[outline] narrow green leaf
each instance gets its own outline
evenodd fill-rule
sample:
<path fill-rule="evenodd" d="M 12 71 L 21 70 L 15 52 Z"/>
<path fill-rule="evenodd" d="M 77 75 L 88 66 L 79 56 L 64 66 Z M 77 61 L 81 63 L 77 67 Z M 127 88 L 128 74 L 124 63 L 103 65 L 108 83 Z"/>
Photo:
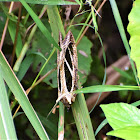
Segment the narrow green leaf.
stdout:
<path fill-rule="evenodd" d="M 78 131 L 79 136 L 81 139 L 85 139 L 90 140 L 90 139 L 94 140 L 95 139 L 94 136 L 93 130 L 91 122 L 88 111 L 84 97 L 82 94 L 78 94 L 80 95 L 77 95 L 76 100 L 72 105 L 73 114 L 75 121 Z M 61 106 L 59 108 L 60 114 L 58 115 L 60 115 L 58 128 L 60 133 L 58 134 L 63 134 L 60 136 L 63 136 L 64 125 L 63 122 L 62 123 L 61 125 L 61 121 L 63 121 L 64 121 L 64 105 L 61 103 L 60 102 Z M 57 18 L 55 17 L 59 14 L 58 13 L 57 14 L 55 10 L 53 14 L 52 12 L 54 11 L 49 11 L 48 14 L 51 13 L 52 13 L 53 17 L 50 17 L 52 15 L 49 15 L 51 21 L 50 20 L 51 28 L 53 27 L 54 29 L 57 28 L 56 31 L 59 31 L 57 30 L 60 29 L 59 27 L 63 28 L 62 22 L 59 22 L 59 24 L 53 24 L 54 19 L 52 18 L 54 17 Z M 63 33 L 64 29 L 62 29 L 62 33 L 65 34 Z M 56 35 L 57 32 L 55 33 L 52 34 Z M 57 40 L 58 36 L 58 34 L 56 37 Z M 61 16 L 56 17 L 58 18 Z M 57 25 L 57 27 L 54 26 Z M 53 30 L 54 32 L 55 32 L 55 30 Z M 57 15 L 54 15 L 55 14 Z"/>
<path fill-rule="evenodd" d="M 69 1 L 63 0 L 24 0 L 28 3 L 37 4 L 50 5 L 79 5 L 77 3 Z M 17 2 L 21 0 L 19 0 L 0 0 L 0 2 L 9 2 L 14 1 Z"/>
<path fill-rule="evenodd" d="M 83 3 L 82 0 L 78 1 L 80 0 L 74 0 L 80 5 L 84 4 Z"/>
<path fill-rule="evenodd" d="M 46 130 L 49 135 L 51 140 L 52 139 L 57 139 L 57 126 L 58 125 L 54 124 L 53 120 L 47 119 L 46 116 L 43 116 L 39 113 L 36 114 L 39 116 L 39 117 L 42 123 L 46 129 Z M 52 137 L 53 138 L 51 138 L 51 137 Z"/>
<path fill-rule="evenodd" d="M 104 119 L 100 124 L 96 130 L 95 133 L 95 137 L 101 129 L 108 123 L 107 119 Z"/>
<path fill-rule="evenodd" d="M 11 112 L 10 108 L 7 94 L 6 89 L 2 75 L 2 70 L 0 66 L 0 113 L 2 120 L 3 125 L 6 136 L 7 137 L 2 137 L 0 136 L 1 139 L 14 139 L 16 140 L 17 138 L 14 125 Z"/>
<path fill-rule="evenodd" d="M 113 85 L 96 85 L 98 86 L 93 86 L 87 87 L 80 89 L 76 90 L 75 93 L 88 93 L 103 92 L 113 91 L 128 90 L 140 90 L 139 86 L 127 86 Z"/>
<path fill-rule="evenodd" d="M 56 42 L 58 42 L 59 32 L 61 32 L 64 37 L 65 35 L 65 33 L 62 21 L 61 20 L 61 19 L 57 6 L 47 6 L 47 11 L 49 19 L 52 32 Z M 58 139 L 64 139 L 64 108 L 65 108 L 62 102 L 59 102 L 59 115 L 58 130 Z M 56 77 L 53 78 L 56 78 L 57 76 L 56 74 L 52 74 Z M 52 50 L 51 54 L 54 51 L 56 50 Z M 55 64 L 53 63 L 52 63 L 53 65 Z M 57 18 L 57 23 L 56 21 Z M 57 81 L 56 79 L 55 81 Z"/>
<path fill-rule="evenodd" d="M 100 105 L 111 127 L 115 130 L 129 126 L 140 126 L 140 110 L 138 108 L 128 104 L 124 103 L 111 103 L 113 104 L 101 105 Z"/>
<path fill-rule="evenodd" d="M 17 76 L 19 80 L 20 82 L 24 76 L 32 63 L 33 63 L 33 57 L 35 56 L 29 55 L 22 61 L 22 62 L 18 72 L 17 75 Z"/>
<path fill-rule="evenodd" d="M 64 116 L 65 112 L 65 107 L 62 102 L 59 102 L 59 116 L 58 129 L 58 139 L 64 139 L 64 118 L 65 114 Z"/>
<path fill-rule="evenodd" d="M 47 11 L 50 23 L 51 29 L 53 33 L 53 35 L 55 39 L 56 42 L 58 42 L 59 32 L 61 32 L 64 38 L 65 36 L 65 32 L 61 18 L 58 10 L 57 6 L 47 6 Z M 57 23 L 56 21 L 57 18 Z"/>
<path fill-rule="evenodd" d="M 126 72 L 127 71 L 124 71 L 116 67 L 113 67 L 115 71 L 119 72 L 121 76 L 122 76 L 132 81 L 135 81 L 134 77 Z"/>
<path fill-rule="evenodd" d="M 72 105 L 71 107 L 72 107 L 73 114 L 75 121 L 78 131 L 80 139 L 82 140 L 86 139 L 84 140 L 95 140 L 95 138 L 92 125 L 91 121 L 87 107 L 86 102 L 84 96 L 84 94 L 80 94 L 76 96 L 76 100 L 75 101 Z"/>
<path fill-rule="evenodd" d="M 30 121 L 32 125 L 36 131 L 40 138 L 41 139 L 45 139 L 43 140 L 49 139 L 49 138 L 42 125 L 36 113 L 31 104 L 32 103 L 30 103 L 25 91 L 24 90 L 22 86 L 18 80 L 16 76 L 8 64 L 8 61 L 7 63 L 6 59 L 1 51 L 0 52 L 0 63 L 1 73 L 4 79 L 9 87 L 13 93 L 15 97 L 21 106 L 26 115 Z"/>
<path fill-rule="evenodd" d="M 130 140 L 139 140 L 140 138 L 140 126 L 128 126 L 130 127 L 125 127 L 121 129 L 116 129 L 118 130 L 108 132 L 107 135 L 115 136 L 123 139 Z"/>
<path fill-rule="evenodd" d="M 1 138 L 7 139 L 6 138 L 6 136 L 3 124 L 1 114 L 0 115 L 0 130 Z"/>

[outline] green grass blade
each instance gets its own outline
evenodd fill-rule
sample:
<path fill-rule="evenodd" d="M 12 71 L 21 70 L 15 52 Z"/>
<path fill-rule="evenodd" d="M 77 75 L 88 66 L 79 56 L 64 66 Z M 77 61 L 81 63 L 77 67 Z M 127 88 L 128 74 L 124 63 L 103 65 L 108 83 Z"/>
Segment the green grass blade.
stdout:
<path fill-rule="evenodd" d="M 28 55 L 22 62 L 18 72 L 17 75 L 17 76 L 20 82 L 22 79 L 25 75 L 30 66 L 33 62 L 33 55 Z"/>
<path fill-rule="evenodd" d="M 64 114 L 65 108 L 62 102 L 59 102 L 59 116 L 58 129 L 58 139 L 64 139 Z"/>
<path fill-rule="evenodd" d="M 55 41 L 58 42 L 59 32 L 61 32 L 64 37 L 65 35 L 65 33 L 64 28 L 62 23 L 61 18 L 59 14 L 59 12 L 57 6 L 47 6 L 47 11 L 50 22 L 51 29 L 54 37 Z M 59 115 L 58 130 L 58 139 L 63 139 L 64 137 L 64 106 L 62 102 L 59 102 Z M 56 21 L 57 18 L 57 23 Z"/>
<path fill-rule="evenodd" d="M 41 21 L 39 18 L 30 7 L 25 1 L 26 0 L 19 0 L 25 8 L 36 23 L 39 28 L 43 34 L 48 40 L 50 42 L 57 48 L 60 50 L 60 48 L 53 38 L 48 30 L 45 26 Z"/>
<path fill-rule="evenodd" d="M 104 92 L 114 91 L 127 90 L 140 90 L 139 86 L 128 86 L 114 85 L 96 85 L 98 86 L 93 86 L 87 87 L 80 89 L 76 90 L 75 93 L 89 93 Z"/>
<path fill-rule="evenodd" d="M 0 137 L 2 139 L 14 139 L 16 140 L 17 138 L 14 125 L 11 112 L 10 108 L 7 94 L 6 89 L 2 75 L 2 70 L 0 66 L 0 115 L 2 116 L 0 116 L 2 120 L 2 124 L 0 125 L 3 125 L 6 136 L 7 137 L 1 137 L 1 134 Z"/>
<path fill-rule="evenodd" d="M 63 0 L 25 0 L 27 3 L 36 4 L 51 5 L 76 5 L 81 4 L 76 0 L 77 3 L 69 1 Z M 13 1 L 18 2 L 21 0 L 0 0 L 0 2 L 10 2 Z"/>
<path fill-rule="evenodd" d="M 92 126 L 88 111 L 85 100 L 83 95 L 79 94 L 78 96 L 77 94 L 76 100 L 73 104 L 72 106 L 73 114 L 78 131 L 80 139 L 90 139 L 94 140 L 94 135 Z M 51 26 L 54 36 L 55 34 L 54 38 L 58 39 L 58 31 L 61 31 L 64 37 L 65 33 L 64 32 L 64 28 L 61 21 L 59 21 L 60 16 L 59 16 L 57 11 L 55 7 L 48 6 L 48 8 L 47 10 L 50 21 Z M 59 106 L 59 122 L 58 131 L 61 132 L 64 130 L 64 124 L 60 125 L 60 124 L 62 121 L 62 116 L 64 120 L 64 105 L 61 103 L 62 106 Z M 59 22 L 57 24 L 53 24 L 56 19 L 58 19 Z M 56 17 L 55 18 L 55 19 L 52 18 Z M 52 9 L 49 9 L 50 8 Z M 51 11 L 48 11 L 49 10 Z"/>
<path fill-rule="evenodd" d="M 95 137 L 101 129 L 108 123 L 107 119 L 106 119 L 104 120 L 103 120 L 96 130 L 95 133 Z"/>
<path fill-rule="evenodd" d="M 62 21 L 61 20 L 61 19 L 57 6 L 47 6 L 47 11 L 50 22 L 51 30 L 52 30 L 55 41 L 58 42 L 59 32 L 61 32 L 64 37 L 65 35 L 65 33 Z M 57 18 L 57 23 L 56 21 Z"/>
<path fill-rule="evenodd" d="M 6 136 L 3 124 L 1 114 L 0 115 L 0 130 L 1 138 L 7 139 L 6 138 Z"/>
<path fill-rule="evenodd" d="M 120 73 L 120 75 L 134 82 L 135 82 L 135 80 L 133 76 L 127 73 L 127 72 L 120 69 L 116 67 L 113 67 L 114 70 Z"/>
<path fill-rule="evenodd" d="M 135 67 L 134 63 L 130 57 L 130 49 L 126 36 L 122 21 L 120 16 L 118 8 L 116 4 L 115 0 L 109 0 L 110 2 L 113 13 L 117 26 L 119 30 L 120 34 L 121 37 L 124 45 L 127 52 L 128 56 L 129 57 L 133 72 L 135 76 L 135 78 L 137 82 L 138 86 L 139 84 L 137 76 Z"/>
<path fill-rule="evenodd" d="M 12 70 L 8 64 L 8 63 L 5 58 L 2 52 L 0 52 L 0 62 L 1 74 L 2 74 L 4 79 L 9 87 L 13 93 L 15 97 L 21 106 L 26 115 L 34 128 L 41 139 L 45 139 L 43 140 L 49 139 L 49 138 L 42 125 L 36 113 L 28 99 L 28 98 L 25 91 Z"/>
<path fill-rule="evenodd" d="M 73 114 L 75 121 L 78 131 L 80 139 L 83 140 L 83 139 L 88 140 L 95 140 L 95 137 L 93 131 L 92 125 L 88 111 L 86 104 L 85 99 L 83 94 L 78 94 L 76 97 L 76 99 L 74 103 L 73 103 L 71 107 L 72 107 Z"/>

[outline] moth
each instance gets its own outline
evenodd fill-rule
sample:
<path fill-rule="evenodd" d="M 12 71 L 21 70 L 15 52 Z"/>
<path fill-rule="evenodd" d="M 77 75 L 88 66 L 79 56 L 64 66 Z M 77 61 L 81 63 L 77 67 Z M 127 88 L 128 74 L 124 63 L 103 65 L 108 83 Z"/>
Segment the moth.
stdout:
<path fill-rule="evenodd" d="M 69 108 L 73 101 L 74 103 L 76 95 L 72 92 L 77 89 L 78 85 L 77 86 L 78 77 L 78 73 L 77 75 L 78 69 L 78 63 L 77 52 L 77 48 L 75 44 L 75 40 L 73 35 L 71 31 L 69 31 L 63 41 L 62 39 L 62 35 L 63 34 L 59 33 L 59 46 L 61 47 L 61 51 L 58 50 L 57 55 L 57 73 L 58 91 L 58 99 L 56 100 L 61 100 L 64 105 Z"/>

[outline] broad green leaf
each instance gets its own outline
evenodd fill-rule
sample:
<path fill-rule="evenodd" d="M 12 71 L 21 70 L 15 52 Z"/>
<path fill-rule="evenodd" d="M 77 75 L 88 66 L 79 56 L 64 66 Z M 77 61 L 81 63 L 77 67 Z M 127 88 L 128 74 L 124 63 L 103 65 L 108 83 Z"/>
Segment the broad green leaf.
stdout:
<path fill-rule="evenodd" d="M 140 138 L 140 126 L 129 126 L 127 127 L 126 127 L 112 131 L 108 132 L 107 135 L 115 136 L 123 139 L 130 140 L 139 140 Z"/>
<path fill-rule="evenodd" d="M 28 3 L 37 4 L 50 5 L 79 5 L 75 2 L 68 1 L 64 0 L 24 0 Z M 0 2 L 9 2 L 13 1 L 17 2 L 21 0 L 0 0 Z"/>
<path fill-rule="evenodd" d="M 76 90 L 75 93 L 88 93 L 103 92 L 113 91 L 128 90 L 139 90 L 139 86 L 127 86 L 113 85 L 98 85 L 94 86 L 91 86 Z"/>
<path fill-rule="evenodd" d="M 43 140 L 49 139 L 47 133 L 45 132 L 44 128 L 41 123 L 36 113 L 31 104 L 32 103 L 30 103 L 25 91 L 24 90 L 22 86 L 18 80 L 16 76 L 8 64 L 8 61 L 7 63 L 6 59 L 1 51 L 0 52 L 0 65 L 1 73 L 0 73 L 3 77 L 10 89 L 13 93 L 17 101 L 18 101 L 26 115 L 40 138 L 41 139 L 45 139 Z"/>
<path fill-rule="evenodd" d="M 6 137 L 1 137 L 5 135 L 1 135 L 0 133 L 0 139 L 14 139 L 16 140 L 17 138 L 14 125 L 11 112 L 9 104 L 9 102 L 6 90 L 5 83 L 4 85 L 4 80 L 2 76 L 2 70 L 0 65 L 0 117 L 2 121 L 2 124 L 0 124 L 1 128 L 2 126 L 5 132 Z M 2 128 L 1 129 L 2 131 Z"/>
<path fill-rule="evenodd" d="M 129 21 L 129 23 L 127 29 L 131 37 L 129 43 L 131 47 L 131 58 L 135 61 L 137 69 L 139 81 L 140 79 L 140 60 L 139 62 L 140 58 L 140 17 L 139 19 L 140 11 L 140 2 L 139 0 L 135 0 L 137 1 L 134 1 L 132 10 L 131 11 L 128 17 Z"/>
<path fill-rule="evenodd" d="M 138 108 L 128 104 L 124 103 L 111 103 L 113 104 L 101 105 L 101 107 L 111 127 L 115 130 L 126 127 L 131 126 L 140 126 L 140 110 Z"/>
<path fill-rule="evenodd" d="M 95 137 L 101 129 L 108 123 L 107 119 L 104 119 L 98 127 L 95 132 Z M 136 106 L 135 107 L 140 105 L 140 100 L 139 100 L 135 102 L 130 105 Z"/>
<path fill-rule="evenodd" d="M 42 53 L 48 60 L 49 55 L 50 55 L 53 48 L 51 47 L 51 43 L 50 43 L 46 40 L 44 36 L 42 36 L 41 32 L 37 31 L 34 37 L 34 40 L 32 45 L 33 47 L 27 52 L 29 53 L 33 52 L 37 52 L 39 49 L 40 53 Z M 49 71 L 57 67 L 56 63 L 57 53 L 55 52 L 49 61 L 49 62 L 45 67 L 41 74 L 42 75 L 44 75 Z M 48 77 L 43 80 L 45 82 L 53 87 L 57 87 L 57 76 L 56 72 L 53 72 L 53 73 L 48 76 Z M 37 56 L 34 58 L 33 69 L 35 72 L 39 64 L 41 64 L 40 67 L 41 68 L 45 62 L 45 60 L 39 56 Z M 47 26 L 49 25 L 48 23 Z"/>
<path fill-rule="evenodd" d="M 91 52 L 92 43 L 91 42 L 86 36 L 83 36 L 82 40 L 80 42 L 77 47 L 78 61 L 78 70 L 79 78 L 82 86 L 86 81 L 87 79 L 87 77 L 89 74 L 92 61 Z M 73 29 L 72 32 L 75 38 L 77 38 L 78 34 L 79 34 L 79 30 Z"/>

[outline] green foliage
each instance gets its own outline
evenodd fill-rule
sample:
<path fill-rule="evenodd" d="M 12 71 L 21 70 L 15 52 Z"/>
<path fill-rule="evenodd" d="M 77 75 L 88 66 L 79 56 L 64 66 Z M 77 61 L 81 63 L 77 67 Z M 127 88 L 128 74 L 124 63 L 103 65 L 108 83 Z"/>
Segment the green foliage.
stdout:
<path fill-rule="evenodd" d="M 8 85 L 15 96 L 17 100 L 21 106 L 31 123 L 36 131 L 40 137 L 41 138 L 48 139 L 48 136 L 43 127 L 37 115 L 29 101 L 27 96 L 26 93 L 16 77 L 14 73 L 10 68 L 10 66 L 9 66 L 7 61 L 6 60 L 6 59 L 2 53 L 1 51 L 0 54 L 0 67 L 1 71 L 0 71 L 2 75 L 4 80 L 6 81 L 7 85 Z M 10 76 L 10 81 L 9 79 Z"/>
<path fill-rule="evenodd" d="M 127 29 L 131 37 L 129 42 L 131 47 L 131 58 L 135 61 L 137 69 L 138 75 L 139 80 L 140 78 L 140 60 L 139 62 L 140 58 L 140 46 L 139 48 L 140 44 L 139 40 L 140 36 L 140 19 L 138 15 L 140 15 L 140 2 L 139 0 L 135 0 L 137 1 L 134 1 L 132 10 L 131 11 L 128 17 L 129 21 L 129 23 Z"/>
<path fill-rule="evenodd" d="M 101 85 L 93 86 L 96 80 L 100 82 L 104 74 L 103 84 L 105 82 L 106 76 L 106 63 L 105 52 L 103 48 L 103 57 L 105 65 L 105 73 L 100 59 L 96 58 L 97 54 L 91 55 L 92 43 L 87 37 L 82 35 L 86 26 L 91 27 L 92 33 L 95 28 L 95 34 L 94 38 L 98 37 L 102 47 L 103 47 L 103 43 L 98 31 L 99 27 L 96 20 L 96 14 L 98 14 L 91 0 L 86 1 L 91 11 L 81 11 L 86 8 L 83 4 L 82 0 L 76 0 L 74 2 L 63 0 L 13 0 L 16 1 L 20 1 L 23 5 L 22 9 L 23 9 L 17 38 L 15 38 L 15 35 L 17 31 L 17 21 L 18 19 L 16 10 L 10 15 L 4 3 L 0 4 L 1 8 L 3 12 L 0 11 L 0 36 L 2 35 L 2 31 L 6 20 L 6 15 L 9 20 L 8 27 L 9 33 L 5 40 L 9 42 L 13 42 L 17 39 L 15 64 L 13 70 L 12 69 L 6 59 L 1 50 L 0 51 L 0 89 L 1 87 L 0 101 L 2 109 L 0 111 L 0 138 L 6 138 L 8 137 L 16 139 L 16 136 L 12 118 L 6 94 L 8 94 L 12 112 L 16 110 L 17 101 L 25 113 L 19 112 L 14 114 L 14 117 L 17 129 L 21 130 L 19 136 L 23 130 L 29 139 L 37 139 L 39 135 L 40 139 L 57 139 L 61 132 L 66 134 L 66 139 L 73 139 L 78 137 L 81 139 L 95 139 L 90 116 L 88 111 L 83 93 L 88 93 L 118 91 L 124 92 L 127 94 L 135 90 L 139 91 L 139 87 L 131 85 L 136 85 L 135 79 L 137 79 L 134 65 L 132 60 L 130 60 L 135 78 L 130 74 L 117 68 L 114 68 L 125 80 L 124 84 L 131 86 L 116 85 Z M 77 93 L 76 100 L 71 106 L 72 111 L 67 112 L 66 119 L 64 113 L 65 112 L 63 103 L 59 101 L 59 117 L 57 117 L 58 113 L 57 111 L 53 110 L 55 114 L 48 117 L 51 118 L 46 118 L 47 114 L 51 109 L 57 98 L 57 76 L 56 72 L 57 62 L 57 49 L 61 50 L 58 44 L 59 31 L 61 32 L 64 39 L 65 35 L 65 29 L 67 32 L 70 28 L 76 40 L 78 56 L 78 67 L 79 81 L 78 85 L 79 89 L 74 92 Z M 95 133 L 96 134 L 107 124 L 107 120 L 114 130 L 108 133 L 108 135 L 116 136 L 127 139 L 140 139 L 139 132 L 140 127 L 139 120 L 140 112 L 138 108 L 124 103 L 119 104 L 115 104 L 101 105 L 107 119 L 102 122 L 98 127 Z M 140 3 L 136 0 L 132 11 L 129 17 L 130 22 L 128 29 L 132 37 L 130 40 L 130 44 L 132 47 L 131 55 L 136 61 L 137 68 L 139 65 L 138 59 L 139 47 L 137 49 L 139 32 L 139 19 L 134 17 L 140 12 L 138 7 Z M 123 42 L 127 51 L 128 57 L 130 53 L 130 50 L 123 26 L 115 0 L 110 0 L 111 7 Z M 64 11 L 63 10 L 64 6 L 55 6 L 58 5 L 70 5 L 80 5 L 79 11 L 82 12 L 74 15 L 72 21 L 70 15 L 68 23 L 63 18 Z M 87 80 L 91 70 L 97 78 L 94 81 L 92 76 L 91 80 Z M 29 100 L 26 94 L 30 92 L 35 87 Z M 27 27 L 31 26 L 35 21 L 35 25 L 27 31 Z M 83 88 L 80 87 L 86 82 L 87 87 Z M 68 123 L 73 123 L 77 127 L 72 129 L 73 126 Z M 91 17 L 93 25 L 88 24 Z M 43 84 L 37 85 L 42 81 L 46 83 L 45 86 Z M 7 2 L 11 0 L 0 0 L 0 2 Z M 74 24 L 82 26 L 77 28 L 73 26 Z M 136 101 L 135 105 L 139 105 L 140 101 Z M 8 86 L 5 89 L 4 80 Z M 92 58 L 94 61 L 93 66 L 91 66 Z M 6 57 L 8 58 L 9 54 L 5 53 Z M 99 0 L 97 0 L 95 5 L 98 4 Z M 26 88 L 29 87 L 26 91 L 22 87 Z M 40 17 L 43 13 L 44 15 L 41 19 Z M 29 76 L 27 71 L 31 71 Z M 31 124 L 27 124 L 29 119 Z M 38 6 L 34 4 L 43 4 Z M 138 52 L 133 53 L 135 49 Z M 31 78 L 37 75 L 35 79 Z M 79 137 L 77 134 L 76 128 L 78 131 Z M 41 5 L 45 5 L 43 9 Z M 80 36 L 82 38 L 79 43 Z M 45 76 L 45 80 L 41 78 Z M 94 119 L 92 123 L 96 123 Z M 44 14 L 46 8 L 47 12 Z M 79 17 L 80 13 L 83 15 Z M 30 3 L 30 7 L 27 3 Z M 23 86 L 21 85 L 21 79 Z M 64 122 L 65 124 L 65 130 L 64 127 Z M 36 131 L 37 135 L 34 134 Z M 16 73 L 13 72 L 14 69 Z"/>
<path fill-rule="evenodd" d="M 91 50 L 92 44 L 90 40 L 89 40 L 85 35 L 80 42 L 77 47 L 78 57 L 78 72 L 81 84 L 83 85 L 86 81 L 87 80 L 87 76 L 88 76 L 90 71 L 92 59 L 91 56 Z M 78 36 L 79 31 L 75 29 L 72 30 L 72 31 L 75 38 Z"/>
<path fill-rule="evenodd" d="M 103 110 L 106 117 L 110 126 L 115 130 L 108 133 L 106 134 L 109 135 L 116 136 L 122 138 L 130 140 L 132 139 L 137 140 L 135 139 L 140 139 L 139 131 L 140 127 L 140 121 L 139 123 L 140 117 L 140 110 L 137 108 L 131 105 L 124 103 L 113 103 L 111 104 L 105 105 L 101 105 L 102 110 Z"/>

